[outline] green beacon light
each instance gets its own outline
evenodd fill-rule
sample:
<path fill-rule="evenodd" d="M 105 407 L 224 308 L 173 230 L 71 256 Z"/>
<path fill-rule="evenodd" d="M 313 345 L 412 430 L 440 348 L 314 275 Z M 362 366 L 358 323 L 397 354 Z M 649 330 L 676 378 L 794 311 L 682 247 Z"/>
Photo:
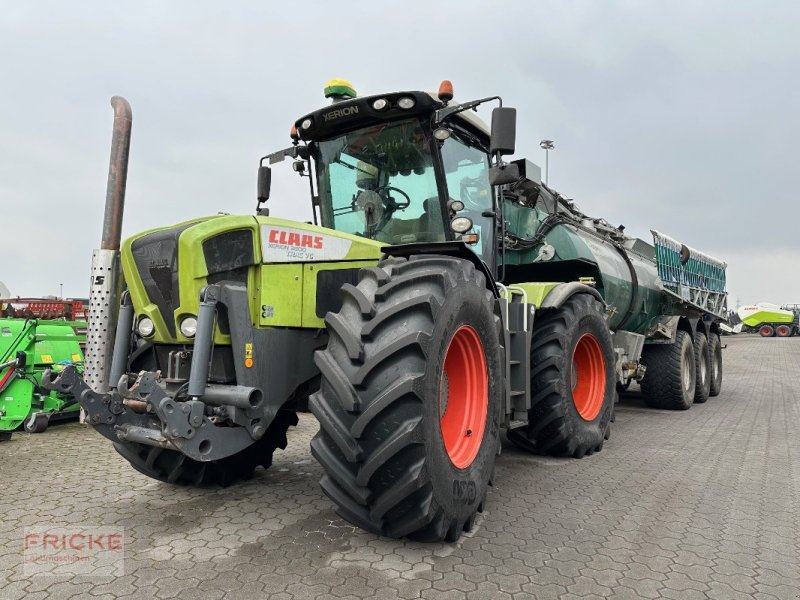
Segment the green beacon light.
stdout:
<path fill-rule="evenodd" d="M 350 82 L 344 79 L 332 79 L 325 84 L 324 92 L 325 98 L 331 98 L 333 102 L 337 102 L 355 98 L 358 97 L 355 90 Z"/>

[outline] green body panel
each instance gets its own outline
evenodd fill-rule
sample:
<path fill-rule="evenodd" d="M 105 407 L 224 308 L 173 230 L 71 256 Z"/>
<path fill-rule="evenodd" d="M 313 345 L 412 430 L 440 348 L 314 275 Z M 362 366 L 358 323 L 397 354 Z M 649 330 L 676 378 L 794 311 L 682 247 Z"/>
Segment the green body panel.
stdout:
<path fill-rule="evenodd" d="M 257 326 L 270 326 L 316 328 L 323 327 L 323 319 L 316 315 L 314 301 L 316 294 L 316 272 L 321 269 L 349 269 L 375 264 L 380 257 L 383 243 L 309 224 L 269 217 L 221 215 L 192 220 L 168 227 L 148 230 L 125 240 L 121 250 L 121 262 L 124 279 L 129 291 L 137 320 L 147 315 L 154 322 L 155 332 L 150 341 L 157 343 L 180 343 L 191 344 L 193 340 L 183 337 L 178 326 L 180 319 L 198 314 L 200 290 L 209 283 L 209 269 L 202 249 L 205 242 L 227 232 L 248 231 L 252 233 L 252 259 L 247 266 L 247 287 L 250 297 L 251 322 Z M 171 315 L 163 315 L 156 303 L 148 294 L 138 270 L 133 251 L 134 243 L 150 234 L 183 228 L 177 243 L 178 301 Z M 217 330 L 214 341 L 218 344 L 230 344 L 230 337 Z M 167 318 L 175 324 L 175 335 L 167 327 Z M 303 266 L 313 264 L 316 271 Z"/>
<path fill-rule="evenodd" d="M 85 341 L 85 323 L 81 322 L 27 320 L 23 319 L 0 319 L 0 364 L 15 359 L 17 352 L 26 352 L 24 375 L 14 374 L 7 379 L 10 368 L 0 371 L 0 388 L 0 430 L 13 430 L 20 426 L 26 417 L 33 412 L 54 412 L 77 411 L 79 406 L 54 392 L 43 394 L 40 385 L 42 372 L 48 367 L 57 373 L 66 364 L 75 364 L 82 370 L 83 354 L 80 343 Z"/>
<path fill-rule="evenodd" d="M 794 320 L 794 316 L 790 311 L 780 312 L 766 310 L 760 310 L 742 319 L 742 321 L 746 326 L 755 327 L 763 323 L 772 324 L 792 324 Z"/>

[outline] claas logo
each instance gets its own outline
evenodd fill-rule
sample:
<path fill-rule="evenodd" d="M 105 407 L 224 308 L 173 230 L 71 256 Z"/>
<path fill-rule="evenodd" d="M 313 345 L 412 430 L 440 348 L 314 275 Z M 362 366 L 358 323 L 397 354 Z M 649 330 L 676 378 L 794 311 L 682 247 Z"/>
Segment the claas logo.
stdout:
<path fill-rule="evenodd" d="M 268 241 L 272 244 L 286 245 L 301 248 L 323 249 L 323 237 L 284 231 L 285 230 L 270 230 Z"/>

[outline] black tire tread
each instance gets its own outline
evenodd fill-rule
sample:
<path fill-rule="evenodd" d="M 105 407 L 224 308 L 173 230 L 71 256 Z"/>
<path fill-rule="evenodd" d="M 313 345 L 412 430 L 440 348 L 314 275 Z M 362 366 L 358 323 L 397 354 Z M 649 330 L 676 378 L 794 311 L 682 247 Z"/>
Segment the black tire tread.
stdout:
<path fill-rule="evenodd" d="M 311 396 L 309 407 L 320 423 L 320 429 L 312 441 L 312 452 L 326 472 L 320 483 L 324 493 L 333 501 L 342 517 L 368 531 L 382 535 L 428 541 L 455 538 L 470 522 L 452 522 L 432 500 L 432 484 L 425 468 L 425 448 L 419 429 L 423 404 L 415 383 L 424 376 L 424 370 L 403 370 L 392 383 L 361 401 L 357 390 L 368 389 L 368 383 L 407 359 L 425 361 L 422 344 L 428 335 L 415 326 L 399 335 L 393 325 L 413 318 L 432 327 L 447 294 L 456 284 L 456 279 L 482 286 L 489 300 L 492 294 L 485 288 L 483 277 L 470 262 L 448 257 L 421 255 L 409 259 L 393 258 L 361 271 L 359 285 L 345 290 L 341 315 L 346 312 L 351 322 L 349 329 L 366 350 L 364 361 L 354 360 L 346 348 L 354 346 L 355 340 L 338 343 L 339 333 L 332 337 L 327 348 L 316 353 L 315 359 L 325 375 L 321 389 Z M 410 289 L 414 290 L 414 298 L 402 297 Z M 407 415 L 400 422 L 393 421 L 399 413 Z M 361 454 L 347 451 L 359 447 Z"/>
<path fill-rule="evenodd" d="M 715 380 L 713 374 L 713 368 L 710 376 L 711 382 L 709 396 L 714 397 L 718 396 L 721 391 L 723 375 L 723 370 L 721 348 L 721 341 L 719 336 L 717 333 L 711 332 L 709 335 L 709 354 L 713 362 L 716 353 L 719 352 L 719 381 Z"/>
<path fill-rule="evenodd" d="M 695 358 L 695 388 L 694 403 L 699 404 L 705 403 L 710 396 L 711 364 L 710 356 L 709 352 L 708 339 L 702 331 L 699 330 L 695 332 L 693 341 Z M 705 384 L 700 380 L 700 358 L 706 360 L 706 374 L 707 380 Z"/>
<path fill-rule="evenodd" d="M 675 410 L 688 410 L 691 406 L 691 402 L 687 403 L 684 400 L 680 373 L 682 340 L 684 336 L 689 336 L 687 332 L 678 329 L 676 336 L 676 342 L 669 344 L 655 344 L 646 346 L 642 355 L 642 362 L 647 368 L 644 378 L 641 383 L 641 389 L 645 400 L 648 405 L 655 408 Z"/>
<path fill-rule="evenodd" d="M 610 437 L 610 419 L 599 439 L 588 442 L 576 439 L 569 431 L 566 425 L 567 416 L 565 412 L 561 379 L 561 373 L 568 368 L 564 352 L 566 331 L 569 325 L 581 316 L 595 311 L 602 315 L 603 307 L 596 299 L 587 294 L 576 294 L 567 300 L 559 310 L 543 311 L 538 317 L 533 329 L 531 355 L 532 359 L 531 374 L 532 388 L 539 388 L 532 394 L 527 433 L 524 428 L 509 432 L 509 439 L 524 449 L 539 454 L 580 458 L 602 450 L 604 440 Z M 532 358 L 541 354 L 548 357 L 538 361 Z M 611 403 L 616 402 L 616 391 Z"/>

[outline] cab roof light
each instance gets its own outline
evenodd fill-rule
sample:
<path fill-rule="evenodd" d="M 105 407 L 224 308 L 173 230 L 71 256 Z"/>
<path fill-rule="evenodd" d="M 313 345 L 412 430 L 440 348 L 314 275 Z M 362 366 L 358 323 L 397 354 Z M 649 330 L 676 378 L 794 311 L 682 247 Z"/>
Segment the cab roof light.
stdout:
<path fill-rule="evenodd" d="M 446 104 L 453 99 L 454 95 L 453 90 L 453 83 L 449 80 L 443 80 L 439 86 L 438 97 L 440 100 Z"/>

